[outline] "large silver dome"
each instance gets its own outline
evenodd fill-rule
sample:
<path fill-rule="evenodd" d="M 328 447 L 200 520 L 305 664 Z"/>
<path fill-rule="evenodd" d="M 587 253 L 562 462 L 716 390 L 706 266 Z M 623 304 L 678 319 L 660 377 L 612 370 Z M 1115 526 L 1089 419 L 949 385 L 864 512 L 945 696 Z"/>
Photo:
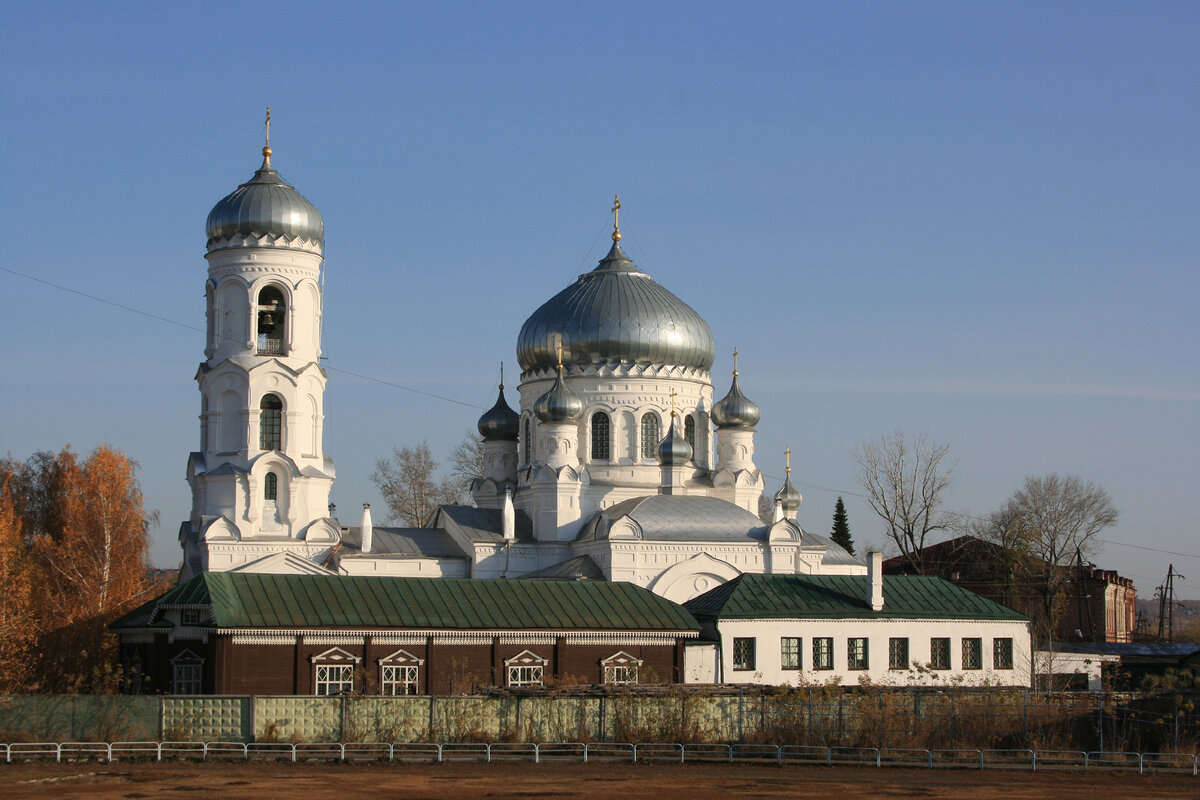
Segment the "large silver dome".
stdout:
<path fill-rule="evenodd" d="M 583 367 L 605 365 L 646 365 L 679 366 L 710 370 L 715 356 L 714 338 L 708 325 L 697 312 L 634 265 L 616 242 L 596 269 L 579 277 L 577 281 L 550 299 L 528 318 L 518 336 L 517 357 L 524 372 L 554 368 L 557 362 L 556 343 L 561 336 L 563 364 Z"/>
<path fill-rule="evenodd" d="M 268 236 L 307 240 L 319 245 L 323 240 L 323 220 L 315 206 L 282 179 L 271 165 L 268 153 L 264 153 L 264 162 L 253 178 L 217 203 L 208 216 L 206 226 L 209 251 L 217 249 L 234 237 L 245 236 L 259 237 Z"/>

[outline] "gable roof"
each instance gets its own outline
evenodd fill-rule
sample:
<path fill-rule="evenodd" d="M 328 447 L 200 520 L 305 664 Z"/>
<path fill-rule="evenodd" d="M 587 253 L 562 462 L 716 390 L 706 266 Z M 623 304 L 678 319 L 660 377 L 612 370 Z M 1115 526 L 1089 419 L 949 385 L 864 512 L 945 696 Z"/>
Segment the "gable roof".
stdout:
<path fill-rule="evenodd" d="M 714 541 L 748 543 L 764 538 L 767 526 L 754 514 L 734 504 L 719 498 L 699 496 L 651 495 L 634 498 L 617 503 L 599 512 L 583 526 L 576 541 L 587 541 L 605 539 L 612 524 L 623 517 L 627 517 L 637 524 L 643 540 L 666 541 Z"/>
<path fill-rule="evenodd" d="M 358 576 L 284 575 L 204 572 L 158 598 L 155 618 L 167 607 L 210 607 L 217 628 L 353 628 L 489 630 L 541 629 L 546 630 L 695 631 L 700 626 L 684 608 L 633 584 L 589 581 L 416 578 Z"/>
<path fill-rule="evenodd" d="M 454 504 L 439 506 L 427 528 L 442 528 L 473 543 L 502 543 L 504 539 L 503 534 L 502 511 L 498 509 L 486 509 Z M 523 509 L 517 509 L 515 515 L 515 537 L 518 542 L 527 543 L 534 541 L 532 530 L 532 521 Z"/>
<path fill-rule="evenodd" d="M 1011 609 L 968 591 L 940 578 L 925 576 L 883 576 L 884 607 L 880 612 L 872 611 L 866 600 L 867 577 L 859 575 L 776 575 L 744 574 L 685 603 L 685 607 L 696 616 L 726 619 L 791 618 L 956 619 L 1023 620 L 1027 618 Z"/>

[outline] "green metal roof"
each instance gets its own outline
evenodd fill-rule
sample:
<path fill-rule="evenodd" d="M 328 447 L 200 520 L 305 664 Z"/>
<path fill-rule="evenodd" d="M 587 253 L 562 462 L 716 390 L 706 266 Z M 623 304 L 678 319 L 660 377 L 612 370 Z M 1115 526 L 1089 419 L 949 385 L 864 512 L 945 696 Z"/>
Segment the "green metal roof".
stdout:
<path fill-rule="evenodd" d="M 698 622 L 682 607 L 633 584 L 592 581 L 505 580 L 259 574 L 205 572 L 170 590 L 158 600 L 158 606 L 210 606 L 217 628 L 433 628 L 471 630 L 553 629 L 689 631 L 698 629 Z"/>
<path fill-rule="evenodd" d="M 863 575 L 846 576 L 824 575 L 771 575 L 745 574 L 685 603 L 685 607 L 696 616 L 729 619 L 772 618 L 980 619 L 1001 620 L 1023 620 L 1027 618 L 1017 612 L 938 577 L 926 576 L 883 576 L 884 607 L 880 612 L 872 611 L 867 601 L 867 577 Z"/>

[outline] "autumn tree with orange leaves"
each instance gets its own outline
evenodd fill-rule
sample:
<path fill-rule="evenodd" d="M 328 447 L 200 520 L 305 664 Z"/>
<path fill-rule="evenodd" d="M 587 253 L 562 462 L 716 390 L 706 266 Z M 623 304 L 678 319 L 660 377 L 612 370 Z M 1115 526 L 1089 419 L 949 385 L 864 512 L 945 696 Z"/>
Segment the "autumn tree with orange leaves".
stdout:
<path fill-rule="evenodd" d="M 27 575 L 31 584 L 24 627 L 18 611 L 1 619 L 0 641 L 27 642 L 29 629 L 36 638 L 35 658 L 28 659 L 24 690 L 55 692 L 100 692 L 115 688 L 117 645 L 106 627 L 115 619 L 153 596 L 157 588 L 147 574 L 148 523 L 133 461 L 109 445 L 98 446 L 82 462 L 68 447 L 57 454 L 37 453 L 25 462 L 0 461 L 0 480 L 5 484 L 11 522 L 5 529 L 4 499 L 0 497 L 0 570 Z M 7 670 L 0 669 L 0 681 L 7 677 Z M 14 554 L 9 565 L 7 560 L 10 546 Z"/>

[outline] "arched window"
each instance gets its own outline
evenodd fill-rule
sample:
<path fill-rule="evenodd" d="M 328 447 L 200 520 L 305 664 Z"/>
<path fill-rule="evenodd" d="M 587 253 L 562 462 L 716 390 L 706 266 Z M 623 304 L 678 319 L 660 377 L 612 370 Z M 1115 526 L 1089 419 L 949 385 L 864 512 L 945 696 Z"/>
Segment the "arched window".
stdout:
<path fill-rule="evenodd" d="M 696 425 L 695 420 L 693 416 L 689 414 L 684 417 L 684 438 L 695 453 Z"/>
<path fill-rule="evenodd" d="M 282 402 L 276 395 L 268 394 L 262 398 L 260 405 L 260 450 L 281 450 L 282 414 Z"/>
<path fill-rule="evenodd" d="M 532 447 L 531 426 L 529 418 L 526 418 L 524 424 L 523 449 L 524 447 L 524 463 L 528 466 L 531 462 L 531 451 Z"/>
<path fill-rule="evenodd" d="M 647 412 L 641 418 L 641 454 L 643 459 L 652 459 L 656 458 L 658 444 L 661 438 L 659 420 L 657 415 L 652 412 Z"/>
<path fill-rule="evenodd" d="M 285 355 L 286 304 L 283 294 L 277 287 L 267 286 L 259 293 L 257 308 L 257 351 L 259 355 Z"/>
<path fill-rule="evenodd" d="M 591 419 L 591 461 L 611 460 L 610 420 L 605 412 L 595 412 Z"/>
<path fill-rule="evenodd" d="M 278 484 L 277 475 L 273 472 L 269 472 L 265 475 L 264 482 L 264 500 L 273 501 L 277 499 L 277 492 Z"/>

